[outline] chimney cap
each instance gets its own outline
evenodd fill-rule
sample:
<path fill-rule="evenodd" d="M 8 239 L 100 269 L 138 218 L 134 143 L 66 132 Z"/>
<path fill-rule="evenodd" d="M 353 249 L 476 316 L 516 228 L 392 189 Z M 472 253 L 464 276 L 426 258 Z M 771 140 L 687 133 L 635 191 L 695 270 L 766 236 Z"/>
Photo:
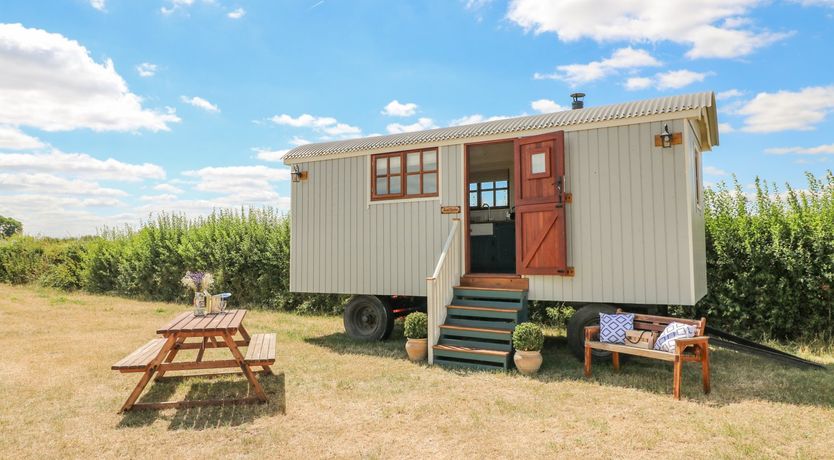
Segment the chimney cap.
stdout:
<path fill-rule="evenodd" d="M 581 92 L 575 92 L 577 93 L 573 93 L 569 96 L 575 99 L 580 98 L 582 98 L 586 96 L 586 94 Z"/>
<path fill-rule="evenodd" d="M 573 93 L 569 96 L 573 99 L 572 104 L 572 109 L 580 109 L 584 108 L 584 103 L 582 99 L 583 98 L 585 97 L 585 93 L 579 92 L 575 92 L 577 93 Z"/>

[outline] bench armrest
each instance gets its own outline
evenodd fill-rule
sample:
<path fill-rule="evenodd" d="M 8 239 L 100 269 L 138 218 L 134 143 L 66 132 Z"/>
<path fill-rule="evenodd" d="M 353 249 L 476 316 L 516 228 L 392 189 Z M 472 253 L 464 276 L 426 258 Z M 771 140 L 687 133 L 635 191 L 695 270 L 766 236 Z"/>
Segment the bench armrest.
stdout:
<path fill-rule="evenodd" d="M 596 325 L 598 326 L 589 326 L 585 327 L 585 339 L 586 341 L 593 340 L 596 338 L 598 338 L 600 330 L 600 326 Z"/>
<path fill-rule="evenodd" d="M 675 343 L 676 347 L 676 351 L 679 353 L 683 351 L 687 348 L 691 346 L 700 346 L 707 347 L 709 338 L 708 336 L 696 336 L 698 337 L 686 338 L 680 338 L 676 339 Z"/>

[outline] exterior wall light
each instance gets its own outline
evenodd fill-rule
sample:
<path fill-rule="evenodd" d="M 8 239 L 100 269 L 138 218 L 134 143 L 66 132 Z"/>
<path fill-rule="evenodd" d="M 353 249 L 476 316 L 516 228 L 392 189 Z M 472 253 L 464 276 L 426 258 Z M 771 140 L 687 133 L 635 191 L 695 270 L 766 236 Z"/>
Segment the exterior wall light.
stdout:
<path fill-rule="evenodd" d="M 672 145 L 672 133 L 669 131 L 668 124 L 664 124 L 663 132 L 661 133 L 662 147 L 665 148 L 670 148 Z"/>
<path fill-rule="evenodd" d="M 291 174 L 291 178 L 292 182 L 299 182 L 307 179 L 308 175 L 308 171 L 301 171 L 299 167 L 296 165 L 292 167 Z"/>
<path fill-rule="evenodd" d="M 674 145 L 682 144 L 682 133 L 679 132 L 675 133 L 670 132 L 669 129 L 668 124 L 664 124 L 661 134 L 655 135 L 655 147 L 670 148 Z"/>

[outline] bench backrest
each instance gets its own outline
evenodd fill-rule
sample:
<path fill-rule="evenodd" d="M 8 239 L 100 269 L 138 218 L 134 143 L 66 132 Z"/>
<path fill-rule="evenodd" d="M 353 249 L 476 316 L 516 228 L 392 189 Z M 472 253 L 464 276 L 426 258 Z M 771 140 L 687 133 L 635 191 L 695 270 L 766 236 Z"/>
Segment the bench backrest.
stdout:
<path fill-rule="evenodd" d="M 686 319 L 668 317 L 635 313 L 634 324 L 633 326 L 635 330 L 646 330 L 661 333 L 669 323 L 674 322 L 695 326 L 696 328 L 696 336 L 701 336 L 705 334 L 706 318 L 701 318 L 700 320 Z M 616 313 L 623 313 L 622 309 L 618 309 Z"/>

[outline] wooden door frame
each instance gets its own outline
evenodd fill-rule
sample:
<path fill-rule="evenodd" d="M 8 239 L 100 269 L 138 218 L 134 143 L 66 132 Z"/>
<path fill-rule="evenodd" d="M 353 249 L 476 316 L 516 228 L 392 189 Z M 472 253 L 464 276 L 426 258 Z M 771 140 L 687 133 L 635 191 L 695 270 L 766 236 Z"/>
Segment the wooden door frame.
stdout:
<path fill-rule="evenodd" d="M 464 214 L 463 218 L 464 224 L 463 228 L 464 236 L 464 255 L 465 259 L 464 270 L 465 275 L 472 274 L 471 270 L 470 243 L 470 221 L 469 198 L 469 159 L 471 146 L 480 146 L 490 144 L 498 144 L 509 143 L 513 145 L 512 150 L 514 168 L 515 166 L 515 141 L 520 137 L 510 137 L 501 139 L 485 141 L 464 143 L 464 165 L 463 172 L 464 176 L 463 185 L 464 183 L 463 192 Z M 515 181 L 514 177 L 510 177 L 511 183 Z M 511 274 L 501 274 L 504 275 L 513 275 Z"/>

